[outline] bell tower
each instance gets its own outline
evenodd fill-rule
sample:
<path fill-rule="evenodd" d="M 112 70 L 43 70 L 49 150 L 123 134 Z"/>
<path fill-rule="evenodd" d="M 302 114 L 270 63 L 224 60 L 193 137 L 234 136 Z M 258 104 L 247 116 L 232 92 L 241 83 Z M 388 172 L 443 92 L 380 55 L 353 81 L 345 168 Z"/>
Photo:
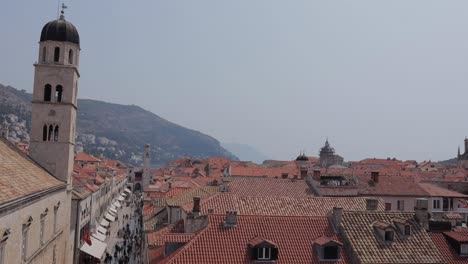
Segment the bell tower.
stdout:
<path fill-rule="evenodd" d="M 60 180 L 67 182 L 69 190 L 71 186 L 71 175 L 73 167 L 76 123 L 78 80 L 80 76 L 78 71 L 80 47 L 79 36 L 77 30 L 70 22 L 66 21 L 62 9 L 62 14 L 59 19 L 47 23 L 42 30 L 39 45 L 39 52 L 38 61 L 34 65 L 35 69 L 32 108 L 32 123 L 30 145 L 30 156 Z"/>
<path fill-rule="evenodd" d="M 143 181 L 143 190 L 145 190 L 149 185 L 151 181 L 151 174 L 150 170 L 151 156 L 150 146 L 151 145 L 147 144 L 145 146 L 144 158 L 143 175 L 142 183 Z"/>

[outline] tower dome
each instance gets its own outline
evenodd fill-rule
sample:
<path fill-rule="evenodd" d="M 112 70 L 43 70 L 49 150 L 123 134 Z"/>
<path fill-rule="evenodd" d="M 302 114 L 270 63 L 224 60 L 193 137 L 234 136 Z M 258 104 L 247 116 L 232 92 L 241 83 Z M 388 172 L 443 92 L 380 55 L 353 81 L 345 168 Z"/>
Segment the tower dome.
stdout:
<path fill-rule="evenodd" d="M 79 35 L 77 30 L 75 26 L 69 22 L 65 20 L 64 16 L 62 14 L 59 19 L 48 22 L 43 28 L 41 33 L 40 42 L 49 40 L 53 41 L 70 42 L 79 45 Z"/>

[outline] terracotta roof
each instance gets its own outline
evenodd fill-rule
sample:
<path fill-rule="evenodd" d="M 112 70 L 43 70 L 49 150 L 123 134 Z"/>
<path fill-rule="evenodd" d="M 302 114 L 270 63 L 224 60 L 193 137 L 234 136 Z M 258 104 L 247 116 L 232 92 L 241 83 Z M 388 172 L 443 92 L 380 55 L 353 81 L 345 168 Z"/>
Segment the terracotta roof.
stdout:
<path fill-rule="evenodd" d="M 267 178 L 257 178 L 235 177 L 230 177 L 231 179 L 229 183 L 229 193 L 235 194 L 239 196 L 258 196 L 283 197 L 308 198 L 314 196 L 313 192 L 304 180 L 283 179 Z"/>
<path fill-rule="evenodd" d="M 464 218 L 463 216 L 458 213 L 447 213 L 443 215 L 443 218 L 450 220 L 463 220 Z"/>
<path fill-rule="evenodd" d="M 410 176 L 400 176 L 394 175 L 390 176 L 384 175 L 379 175 L 378 183 L 370 184 L 371 178 L 372 177 L 368 174 L 364 175 L 358 175 L 359 180 L 358 185 L 359 190 L 358 191 L 360 195 L 376 195 L 399 196 L 425 197 L 429 194 Z"/>
<path fill-rule="evenodd" d="M 429 183 L 419 183 L 423 190 L 427 192 L 429 196 L 434 197 L 453 197 L 464 198 L 468 198 L 468 195 L 467 195 L 446 189 Z"/>
<path fill-rule="evenodd" d="M 2 204 L 29 195 L 50 189 L 65 186 L 67 185 L 53 176 L 51 174 L 41 167 L 28 156 L 19 150 L 11 143 L 1 137 L 0 142 L 0 204 Z"/>
<path fill-rule="evenodd" d="M 281 178 L 279 177 L 281 177 L 283 173 L 287 173 L 288 177 L 292 178 L 294 175 L 298 175 L 300 174 L 299 169 L 295 168 L 282 168 L 284 167 L 277 168 L 259 167 L 261 166 L 257 167 L 232 167 L 231 170 L 231 175 L 234 176 L 257 177 L 261 177 L 265 176 L 274 178 L 275 177 Z"/>
<path fill-rule="evenodd" d="M 101 160 L 89 154 L 82 152 L 78 152 L 75 156 L 75 161 L 93 162 L 101 162 Z"/>
<path fill-rule="evenodd" d="M 314 241 L 314 244 L 323 245 L 325 245 L 331 242 L 341 245 L 344 245 L 341 242 L 334 240 L 328 237 L 323 236 L 318 238 Z"/>
<path fill-rule="evenodd" d="M 453 248 L 442 233 L 430 233 L 429 235 L 436 246 L 440 253 L 443 257 L 447 264 L 464 264 L 468 263 L 468 257 L 461 257 Z"/>
<path fill-rule="evenodd" d="M 426 231 L 417 224 L 414 219 L 414 213 L 392 212 L 357 212 L 343 211 L 341 226 L 343 232 L 343 236 L 349 240 L 350 250 L 355 252 L 361 263 L 383 263 L 387 264 L 396 263 L 444 263 L 443 259 L 436 247 L 428 235 Z M 384 242 L 376 233 L 372 224 L 376 221 L 392 224 L 392 219 L 397 217 L 408 219 L 412 227 L 412 231 L 411 235 L 402 237 L 396 231 L 393 242 Z"/>
<path fill-rule="evenodd" d="M 174 264 L 185 263 L 195 264 L 200 263 L 209 264 L 230 263 L 258 263 L 251 260 L 248 248 L 248 243 L 252 241 L 255 237 L 260 237 L 277 245 L 278 251 L 278 260 L 274 263 L 285 263 L 289 264 L 304 263 L 313 264 L 324 263 L 319 261 L 316 253 L 312 248 L 312 243 L 319 237 L 326 236 L 338 241 L 341 241 L 333 231 L 326 218 L 298 217 L 276 217 L 254 216 L 237 216 L 237 226 L 232 228 L 224 228 L 222 224 L 225 218 L 225 215 L 209 215 L 209 225 L 198 234 L 188 243 L 168 258 L 165 263 L 170 263 Z M 338 264 L 341 263 L 351 263 L 345 250 L 341 250 L 341 260 L 332 263 Z"/>
<path fill-rule="evenodd" d="M 335 207 L 340 207 L 346 210 L 353 210 L 366 211 L 366 198 L 362 197 L 343 198 L 325 197 L 305 198 L 283 197 L 251 197 L 239 196 L 228 193 L 219 193 L 201 200 L 201 213 L 205 215 L 210 213 L 215 214 L 223 214 L 229 210 L 237 210 L 239 215 L 258 215 L 281 216 L 325 216 Z M 188 212 L 192 210 L 193 206 L 193 202 L 183 205 L 183 209 Z M 383 200 L 379 200 L 378 210 L 385 211 L 385 204 Z"/>
<path fill-rule="evenodd" d="M 443 234 L 448 237 L 453 239 L 454 240 L 458 242 L 467 243 L 468 243 L 468 231 L 466 230 L 462 231 L 452 231 L 444 232 Z"/>
<path fill-rule="evenodd" d="M 199 186 L 182 193 L 179 194 L 171 198 L 167 199 L 166 200 L 168 206 L 181 206 L 187 203 L 189 203 L 193 201 L 193 197 L 198 197 L 202 198 L 205 197 L 210 196 L 218 192 L 218 187 L 210 186 Z"/>

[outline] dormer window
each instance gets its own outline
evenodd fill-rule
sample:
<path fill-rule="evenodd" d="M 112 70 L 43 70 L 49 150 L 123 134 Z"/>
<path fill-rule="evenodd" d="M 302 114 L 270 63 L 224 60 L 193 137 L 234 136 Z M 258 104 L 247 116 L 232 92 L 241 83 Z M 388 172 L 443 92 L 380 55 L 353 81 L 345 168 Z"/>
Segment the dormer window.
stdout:
<path fill-rule="evenodd" d="M 385 241 L 390 241 L 390 242 L 394 240 L 394 231 L 390 230 L 386 230 L 385 233 Z"/>
<path fill-rule="evenodd" d="M 270 260 L 271 258 L 271 248 L 269 247 L 258 247 L 257 250 L 257 259 L 260 260 Z"/>
<path fill-rule="evenodd" d="M 400 217 L 396 217 L 398 218 L 393 218 L 392 221 L 397 229 L 403 237 L 404 236 L 410 236 L 411 234 L 411 224 L 409 220 L 409 219 L 402 218 Z"/>
<path fill-rule="evenodd" d="M 468 257 L 468 231 L 456 230 L 457 231 L 453 231 L 443 232 L 443 233 L 445 237 L 451 246 L 455 251 L 457 253 L 462 257 Z"/>
<path fill-rule="evenodd" d="M 410 225 L 406 225 L 404 229 L 404 234 L 407 236 L 411 235 L 411 226 Z"/>
<path fill-rule="evenodd" d="M 251 259 L 253 260 L 264 261 L 272 261 L 277 260 L 278 256 L 278 249 L 277 245 L 273 242 L 259 237 L 257 237 L 253 239 L 248 243 Z"/>
<path fill-rule="evenodd" d="M 332 239 L 328 237 L 318 237 L 313 243 L 313 248 L 315 252 L 315 254 L 319 257 L 320 261 L 335 261 L 340 259 L 340 255 L 341 247 L 344 245 L 338 241 Z"/>
<path fill-rule="evenodd" d="M 380 221 L 376 221 L 371 225 L 373 226 L 375 231 L 376 231 L 376 235 L 380 237 L 380 239 L 386 242 L 392 242 L 394 239 L 395 231 L 392 225 L 386 222 Z"/>

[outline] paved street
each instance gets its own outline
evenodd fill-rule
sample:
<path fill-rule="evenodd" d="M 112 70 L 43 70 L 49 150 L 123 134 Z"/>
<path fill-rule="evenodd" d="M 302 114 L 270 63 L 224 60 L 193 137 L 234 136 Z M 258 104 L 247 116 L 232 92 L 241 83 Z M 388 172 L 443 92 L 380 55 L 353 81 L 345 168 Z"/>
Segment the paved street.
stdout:
<path fill-rule="evenodd" d="M 109 253 L 113 260 L 108 259 L 108 261 L 103 263 L 118 264 L 126 263 L 133 264 L 138 264 L 142 263 L 141 261 L 140 250 L 135 254 L 138 244 L 141 244 L 141 237 L 136 231 L 141 232 L 140 227 L 138 227 L 138 223 L 141 216 L 139 214 L 140 210 L 135 211 L 136 207 L 136 199 L 134 194 L 130 194 L 122 204 L 122 208 L 118 209 L 118 219 L 114 222 L 112 222 L 109 230 L 110 234 L 107 241 L 107 253 Z M 121 250 L 116 250 L 118 246 Z"/>

